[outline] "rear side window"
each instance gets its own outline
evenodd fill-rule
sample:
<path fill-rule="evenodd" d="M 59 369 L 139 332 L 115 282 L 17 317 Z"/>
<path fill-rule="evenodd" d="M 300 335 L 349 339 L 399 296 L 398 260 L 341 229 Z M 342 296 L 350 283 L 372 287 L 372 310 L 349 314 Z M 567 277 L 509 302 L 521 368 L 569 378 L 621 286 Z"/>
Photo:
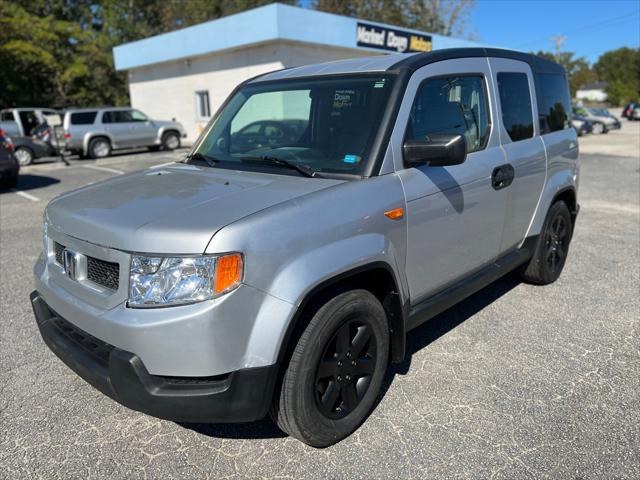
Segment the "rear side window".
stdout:
<path fill-rule="evenodd" d="M 547 74 L 537 74 L 538 90 L 538 105 L 541 133 L 548 133 L 568 128 L 570 128 L 570 119 L 569 115 L 571 110 L 570 98 L 567 81 L 565 75 Z"/>
<path fill-rule="evenodd" d="M 533 117 L 530 90 L 526 73 L 498 73 L 497 77 L 501 108 L 501 114 L 504 126 L 510 138 L 514 142 L 530 138 L 533 136 Z"/>
<path fill-rule="evenodd" d="M 70 119 L 72 125 L 82 125 L 93 124 L 95 120 L 97 114 L 96 110 L 91 112 L 79 112 L 71 114 Z"/>
<path fill-rule="evenodd" d="M 480 150 L 486 145 L 490 130 L 490 119 L 488 110 L 483 77 L 479 76 L 454 76 L 443 78 L 437 78 L 425 81 L 420 87 L 411 112 L 409 129 L 407 137 L 411 139 L 422 139 L 431 134 L 459 134 L 465 137 L 468 153 Z"/>

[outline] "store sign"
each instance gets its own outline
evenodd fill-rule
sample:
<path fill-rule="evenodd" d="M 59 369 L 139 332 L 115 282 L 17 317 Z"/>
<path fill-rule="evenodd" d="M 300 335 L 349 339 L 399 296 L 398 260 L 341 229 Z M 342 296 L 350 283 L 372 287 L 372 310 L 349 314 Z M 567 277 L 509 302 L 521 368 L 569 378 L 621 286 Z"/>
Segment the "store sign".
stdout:
<path fill-rule="evenodd" d="M 432 36 L 419 34 L 410 31 L 394 29 L 365 23 L 357 22 L 357 46 L 380 49 L 399 53 L 422 52 L 427 52 L 432 50 Z"/>

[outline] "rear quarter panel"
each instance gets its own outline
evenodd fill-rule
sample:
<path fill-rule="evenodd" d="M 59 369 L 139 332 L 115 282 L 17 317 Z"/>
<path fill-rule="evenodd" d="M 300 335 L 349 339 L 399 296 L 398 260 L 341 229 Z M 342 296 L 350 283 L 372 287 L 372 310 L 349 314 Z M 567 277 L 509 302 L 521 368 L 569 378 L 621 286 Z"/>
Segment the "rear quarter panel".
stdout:
<path fill-rule="evenodd" d="M 567 188 L 573 188 L 578 194 L 580 164 L 577 135 L 573 127 L 540 136 L 544 144 L 547 157 L 547 179 L 537 208 L 527 236 L 532 236 L 540 233 L 548 210 L 557 194 Z"/>

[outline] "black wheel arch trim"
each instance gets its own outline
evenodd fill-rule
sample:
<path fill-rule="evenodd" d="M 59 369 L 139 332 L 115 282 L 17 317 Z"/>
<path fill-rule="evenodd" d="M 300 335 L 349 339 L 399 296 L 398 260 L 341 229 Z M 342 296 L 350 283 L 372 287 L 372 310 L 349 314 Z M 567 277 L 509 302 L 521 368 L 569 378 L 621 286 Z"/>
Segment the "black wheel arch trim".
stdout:
<path fill-rule="evenodd" d="M 302 317 L 308 307 L 313 304 L 314 299 L 319 298 L 323 291 L 327 291 L 332 287 L 350 278 L 369 271 L 384 269 L 390 276 L 393 282 L 393 291 L 389 293 L 390 305 L 382 305 L 388 313 L 390 340 L 390 360 L 396 364 L 404 359 L 406 346 L 406 320 L 405 316 L 407 300 L 405 300 L 405 304 L 401 304 L 398 288 L 400 284 L 396 275 L 391 266 L 383 261 L 375 261 L 347 270 L 316 284 L 307 292 L 298 306 L 294 315 L 288 325 L 279 349 L 277 362 L 282 365 L 286 364 L 285 360 L 292 347 L 291 343 L 299 332 L 302 324 Z"/>
<path fill-rule="evenodd" d="M 580 206 L 577 199 L 577 191 L 574 185 L 562 188 L 556 192 L 550 204 L 549 205 L 549 209 L 557 201 L 563 197 L 569 192 L 572 196 L 572 204 L 568 204 L 569 212 L 571 217 L 572 231 L 571 230 L 572 236 L 575 226 L 576 221 L 580 210 Z"/>

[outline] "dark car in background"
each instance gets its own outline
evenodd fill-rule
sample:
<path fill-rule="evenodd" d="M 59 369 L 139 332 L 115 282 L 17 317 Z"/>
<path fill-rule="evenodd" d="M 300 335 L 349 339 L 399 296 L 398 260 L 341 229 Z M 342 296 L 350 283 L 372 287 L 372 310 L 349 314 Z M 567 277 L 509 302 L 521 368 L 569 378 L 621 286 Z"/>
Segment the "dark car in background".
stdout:
<path fill-rule="evenodd" d="M 593 123 L 584 117 L 574 116 L 572 118 L 572 125 L 576 132 L 578 136 L 582 136 L 586 134 L 589 134 L 593 132 Z"/>
<path fill-rule="evenodd" d="M 17 184 L 20 166 L 16 158 L 13 153 L 14 147 L 11 139 L 0 127 L 0 188 L 14 188 Z"/>
<path fill-rule="evenodd" d="M 589 109 L 591 113 L 597 116 L 604 117 L 605 119 L 609 119 L 612 121 L 608 125 L 608 129 L 621 129 L 621 124 L 618 118 L 613 115 L 608 109 L 604 108 L 592 108 Z"/>
<path fill-rule="evenodd" d="M 640 120 L 640 104 L 633 102 L 629 102 L 624 108 L 621 115 L 629 120 Z"/>

